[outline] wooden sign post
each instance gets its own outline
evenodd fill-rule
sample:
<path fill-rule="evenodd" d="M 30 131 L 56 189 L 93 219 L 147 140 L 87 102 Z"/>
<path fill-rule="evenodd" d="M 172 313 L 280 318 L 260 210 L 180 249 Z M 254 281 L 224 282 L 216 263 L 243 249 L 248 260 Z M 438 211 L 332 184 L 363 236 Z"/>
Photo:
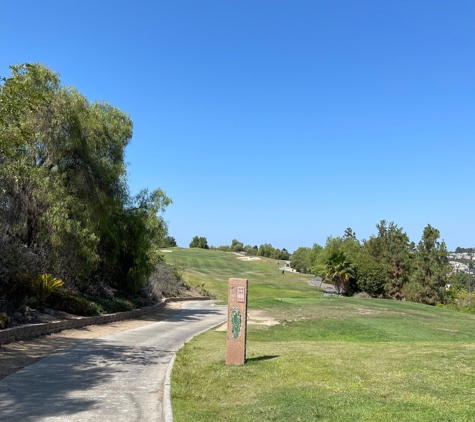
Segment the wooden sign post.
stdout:
<path fill-rule="evenodd" d="M 244 365 L 246 358 L 246 343 L 247 321 L 247 312 L 248 280 L 244 279 L 230 278 L 228 286 L 228 312 L 227 329 L 226 362 L 227 365 Z"/>

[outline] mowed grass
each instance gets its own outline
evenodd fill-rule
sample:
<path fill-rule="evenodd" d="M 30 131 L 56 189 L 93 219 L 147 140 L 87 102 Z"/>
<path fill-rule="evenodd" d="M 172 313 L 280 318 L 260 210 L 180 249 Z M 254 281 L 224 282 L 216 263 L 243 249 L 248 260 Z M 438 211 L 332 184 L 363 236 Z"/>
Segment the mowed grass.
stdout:
<path fill-rule="evenodd" d="M 218 300 L 227 302 L 227 288 L 229 278 L 243 278 L 249 280 L 249 297 L 257 298 L 262 297 L 268 297 L 271 291 L 277 297 L 305 297 L 312 296 L 316 297 L 319 293 L 315 287 L 308 285 L 308 281 L 312 276 L 289 272 L 286 271 L 284 276 L 279 268 L 284 266 L 284 262 L 262 257 L 258 260 L 238 260 L 236 254 L 219 251 L 196 248 L 189 249 L 177 248 L 168 248 L 173 252 L 164 254 L 167 262 L 172 264 L 185 266 L 184 280 L 192 287 L 200 286 L 204 283 L 204 288 L 216 296 Z"/>
<path fill-rule="evenodd" d="M 247 363 L 242 367 L 225 366 L 226 333 L 211 330 L 188 342 L 178 354 L 172 375 L 172 402 L 176 421 L 433 421 L 475 421 L 475 316 L 418 304 L 385 300 L 327 297 L 311 294 L 306 297 L 305 292 L 298 289 L 295 296 L 285 296 L 274 293 L 291 290 L 269 287 L 258 290 L 258 296 L 249 295 L 250 308 L 262 310 L 281 323 L 272 327 L 248 325 Z"/>

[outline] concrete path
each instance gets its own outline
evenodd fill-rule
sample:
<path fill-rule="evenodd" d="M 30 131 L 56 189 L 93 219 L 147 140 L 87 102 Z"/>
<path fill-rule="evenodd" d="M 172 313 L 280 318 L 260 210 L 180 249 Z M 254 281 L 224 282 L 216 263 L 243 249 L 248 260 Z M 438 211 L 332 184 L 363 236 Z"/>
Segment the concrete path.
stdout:
<path fill-rule="evenodd" d="M 186 302 L 179 313 L 167 320 L 93 340 L 86 341 L 67 350 L 45 358 L 0 381 L 0 421 L 50 421 L 143 422 L 163 420 L 162 402 L 165 377 L 170 361 L 185 342 L 201 332 L 226 321 L 227 306 L 215 306 L 212 301 L 200 302 Z"/>
<path fill-rule="evenodd" d="M 324 290 L 323 296 L 331 296 L 336 295 L 338 294 L 333 285 L 327 283 L 323 283 L 323 281 L 321 277 L 317 277 L 309 281 L 309 284 L 318 287 L 322 287 Z"/>

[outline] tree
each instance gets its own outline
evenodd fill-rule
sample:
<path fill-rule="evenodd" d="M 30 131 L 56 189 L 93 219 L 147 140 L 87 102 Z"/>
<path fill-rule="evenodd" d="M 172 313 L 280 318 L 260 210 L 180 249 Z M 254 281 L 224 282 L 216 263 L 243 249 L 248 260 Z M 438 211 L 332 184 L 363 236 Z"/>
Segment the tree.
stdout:
<path fill-rule="evenodd" d="M 246 254 L 246 255 L 251 256 L 255 256 L 257 254 L 258 248 L 255 248 L 250 245 L 246 245 L 245 247 L 244 245 L 244 250 Z"/>
<path fill-rule="evenodd" d="M 415 271 L 411 279 L 411 296 L 407 299 L 433 305 L 441 301 L 444 297 L 447 280 L 447 274 L 450 268 L 448 257 L 448 252 L 444 241 L 439 241 L 440 232 L 428 224 L 424 229 L 421 240 L 417 245 L 415 261 Z"/>
<path fill-rule="evenodd" d="M 32 265 L 17 271 L 24 273 L 39 271 L 61 277 L 70 286 L 80 287 L 99 280 L 126 288 L 142 285 L 154 263 L 160 259 L 158 245 L 167 232 L 167 226 L 161 215 L 172 201 L 159 189 L 151 193 L 144 192 L 131 199 L 126 181 L 125 149 L 132 137 L 132 120 L 125 113 L 105 102 L 89 102 L 77 89 L 61 86 L 59 76 L 41 64 L 11 66 L 12 74 L 0 87 L 0 195 L 0 241 L 10 245 L 21 245 L 23 252 L 15 251 Z M 6 285 L 17 277 L 10 271 L 0 287 L 4 292 L 13 291 Z M 12 261 L 1 260 L 0 267 L 4 265 L 11 269 Z"/>
<path fill-rule="evenodd" d="M 350 239 L 353 240 L 357 240 L 356 238 L 356 234 L 350 227 L 346 229 L 345 230 L 345 231 L 343 239 L 346 240 Z"/>
<path fill-rule="evenodd" d="M 259 256 L 267 257 L 271 257 L 271 256 L 274 251 L 274 249 L 271 244 L 261 244 L 258 249 L 257 254 Z"/>
<path fill-rule="evenodd" d="M 177 243 L 174 237 L 170 236 L 165 236 L 162 242 L 161 247 L 167 248 L 170 247 L 176 247 L 177 245 Z"/>
<path fill-rule="evenodd" d="M 150 193 L 145 189 L 139 193 L 122 213 L 122 228 L 117 231 L 120 235 L 122 246 L 119 252 L 117 264 L 121 269 L 121 274 L 117 276 L 115 280 L 120 280 L 121 284 L 116 283 L 117 287 L 135 294 L 144 284 L 153 271 L 157 263 L 161 262 L 160 245 L 167 234 L 167 227 L 161 215 L 171 201 L 160 188 Z"/>
<path fill-rule="evenodd" d="M 316 263 L 318 264 L 313 265 L 310 270 L 311 273 L 318 277 L 320 277 L 323 279 L 326 277 L 327 271 L 326 265 Z"/>
<path fill-rule="evenodd" d="M 359 290 L 367 293 L 373 297 L 377 297 L 384 294 L 388 279 L 387 267 L 383 264 L 377 262 L 369 256 L 361 256 L 356 265 L 356 271 L 355 275 L 356 279 L 356 285 Z"/>
<path fill-rule="evenodd" d="M 279 251 L 277 248 L 276 252 L 276 256 L 275 259 L 282 260 L 289 260 L 290 256 L 289 252 L 285 249 L 287 248 L 283 248 L 283 249 Z"/>
<path fill-rule="evenodd" d="M 402 228 L 398 228 L 398 226 L 392 222 L 388 224 L 384 219 L 375 227 L 379 230 L 377 236 L 371 236 L 369 240 L 363 244 L 367 253 L 377 262 L 385 266 L 388 274 L 388 282 L 385 288 L 385 294 L 390 297 L 398 299 L 403 299 L 402 289 L 407 282 L 412 271 L 412 260 L 414 253 L 414 243 L 410 242 L 409 238 Z"/>
<path fill-rule="evenodd" d="M 298 271 L 302 270 L 306 273 L 309 272 L 312 264 L 310 258 L 311 249 L 307 247 L 299 247 L 292 255 L 290 264 L 291 268 L 292 268 Z"/>
<path fill-rule="evenodd" d="M 189 245 L 190 248 L 196 248 L 209 249 L 209 246 L 208 246 L 206 237 L 202 237 L 194 236 L 192 240 Z"/>
<path fill-rule="evenodd" d="M 457 247 L 455 250 L 456 253 L 475 253 L 475 248 L 465 248 Z"/>
<path fill-rule="evenodd" d="M 327 261 L 327 272 L 326 277 L 332 281 L 336 290 L 339 295 L 345 294 L 348 290 L 350 284 L 350 280 L 355 277 L 355 273 L 351 263 L 347 258 L 346 254 L 342 251 L 334 251 L 330 256 Z"/>
<path fill-rule="evenodd" d="M 240 252 L 244 250 L 243 243 L 238 241 L 237 239 L 233 239 L 232 242 L 231 247 L 231 251 L 236 252 Z"/>

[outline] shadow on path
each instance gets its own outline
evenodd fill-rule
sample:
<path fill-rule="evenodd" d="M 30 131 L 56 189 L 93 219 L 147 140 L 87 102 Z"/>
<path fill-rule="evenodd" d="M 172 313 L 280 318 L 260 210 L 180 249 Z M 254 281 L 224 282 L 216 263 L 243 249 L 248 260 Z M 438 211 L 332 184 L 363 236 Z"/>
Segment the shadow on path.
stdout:
<path fill-rule="evenodd" d="M 68 350 L 48 357 L 6 378 L 0 384 L 0 420 L 11 421 L 24 421 L 33 416 L 64 416 L 78 413 L 86 409 L 92 410 L 105 393 L 113 395 L 117 393 L 113 385 L 121 384 L 123 375 L 132 372 L 137 378 L 149 366 L 161 363 L 167 364 L 170 358 L 166 356 L 173 352 L 155 347 L 136 347 L 120 346 L 108 344 L 101 340 L 89 340 Z M 75 393 L 88 390 L 92 394 L 75 398 Z M 101 393 L 101 386 L 110 385 L 107 389 Z M 134 385 L 129 385 L 130 390 L 134 390 Z M 99 393 L 95 399 L 94 390 Z"/>
<path fill-rule="evenodd" d="M 0 381 L 0 421 L 38 421 L 42 420 L 120 422 L 160 420 L 162 391 L 166 370 L 173 355 L 180 346 L 197 332 L 207 329 L 210 322 L 223 317 L 223 309 L 212 308 L 210 309 L 183 309 L 179 311 L 166 311 L 170 318 L 138 328 L 113 334 L 99 339 L 87 340 L 68 349 L 47 357 L 7 377 Z M 77 339 L 64 338 L 65 343 Z M 153 319 L 156 315 L 149 315 L 144 317 Z"/>

